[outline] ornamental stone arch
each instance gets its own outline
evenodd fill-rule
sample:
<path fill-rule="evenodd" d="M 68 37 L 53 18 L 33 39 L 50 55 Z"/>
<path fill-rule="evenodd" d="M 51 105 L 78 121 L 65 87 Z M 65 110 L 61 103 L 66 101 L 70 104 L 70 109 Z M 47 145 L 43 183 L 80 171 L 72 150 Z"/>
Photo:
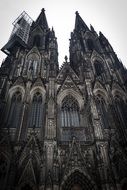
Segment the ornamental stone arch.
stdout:
<path fill-rule="evenodd" d="M 127 124 L 126 126 L 127 122 L 127 116 L 126 118 L 127 114 L 127 98 L 125 92 L 122 90 L 113 88 L 115 89 L 112 90 L 113 100 L 114 98 L 114 103 L 116 114 L 117 117 L 119 121 L 121 126 L 125 127 L 126 130 Z"/>
<path fill-rule="evenodd" d="M 64 178 L 61 184 L 61 186 L 60 190 L 85 190 L 83 189 L 88 190 L 97 190 L 97 186 L 96 185 L 90 177 L 89 175 L 79 169 L 75 169 L 72 171 L 70 171 L 68 175 L 64 176 Z"/>
<path fill-rule="evenodd" d="M 28 53 L 26 56 L 26 60 L 29 59 L 37 58 L 40 62 L 41 61 L 41 57 L 40 53 L 35 45 Z"/>
<path fill-rule="evenodd" d="M 67 89 L 63 91 L 59 94 L 58 93 L 57 99 L 57 103 L 59 108 L 62 104 L 63 99 L 68 95 L 70 95 L 76 99 L 79 105 L 80 110 L 82 110 L 84 107 L 84 99 L 82 95 L 72 89 Z"/>
<path fill-rule="evenodd" d="M 99 55 L 101 54 L 98 54 L 98 52 L 94 50 L 91 57 L 91 61 L 93 64 L 95 60 L 97 60 L 103 63 L 104 63 L 104 59 Z"/>
<path fill-rule="evenodd" d="M 12 97 L 16 92 L 20 92 L 22 96 L 22 102 L 25 94 L 25 90 L 23 86 L 17 85 L 15 86 L 13 86 L 13 87 L 9 89 L 9 98 L 8 96 L 9 100 L 10 101 Z"/>
<path fill-rule="evenodd" d="M 25 77 L 28 73 L 29 77 L 31 76 L 36 77 L 36 75 L 38 75 L 40 69 L 41 63 L 40 65 L 41 61 L 41 56 L 36 46 L 32 48 L 28 53 L 25 58 L 25 60 L 23 68 L 23 74 Z"/>
<path fill-rule="evenodd" d="M 100 118 L 101 124 L 104 129 L 109 128 L 109 116 L 108 114 L 110 110 L 109 109 L 109 105 L 108 98 L 106 93 L 104 93 L 105 91 L 99 89 L 94 93 L 95 95 L 95 101 L 98 114 L 99 118 Z"/>
<path fill-rule="evenodd" d="M 20 160 L 20 162 L 17 169 L 17 180 L 16 184 L 17 183 L 19 187 L 22 187 L 26 185 L 27 184 L 31 187 L 35 188 L 34 187 L 36 183 L 36 186 L 39 182 L 40 170 L 40 159 L 37 155 L 36 157 L 37 152 L 35 151 L 33 151 L 33 153 L 31 149 L 27 149 L 27 151 L 31 151 L 32 153 L 30 154 L 33 156 L 29 156 L 28 153 L 25 154 L 24 159 L 22 158 L 24 160 Z"/>
<path fill-rule="evenodd" d="M 40 61 L 40 57 L 41 58 L 39 54 L 37 52 L 33 52 L 28 54 L 27 53 L 26 60 L 36 59 Z"/>
<path fill-rule="evenodd" d="M 86 31 L 83 36 L 85 39 L 90 39 L 95 40 L 95 36 L 91 33 L 92 32 Z"/>
<path fill-rule="evenodd" d="M 112 91 L 113 98 L 116 99 L 114 98 L 118 96 L 119 97 L 125 102 L 127 101 L 127 97 L 125 93 L 121 88 L 121 90 L 119 89 L 113 88 Z"/>
<path fill-rule="evenodd" d="M 106 104 L 110 103 L 108 101 L 108 95 L 105 89 L 100 88 L 102 89 L 100 89 L 96 88 L 98 89 L 94 89 L 93 91 L 95 98 L 95 99 L 99 96 L 100 96 L 105 100 Z"/>
<path fill-rule="evenodd" d="M 46 93 L 44 88 L 40 86 L 36 86 L 32 88 L 30 92 L 30 101 L 32 101 L 33 97 L 36 93 L 40 93 L 42 96 L 43 101 L 45 101 L 45 95 Z"/>
<path fill-rule="evenodd" d="M 94 73 L 95 75 L 97 72 L 97 65 L 95 68 L 95 64 L 100 64 L 101 66 L 101 71 L 105 70 L 104 69 L 104 63 L 105 63 L 102 57 L 95 51 L 94 51 L 91 57 L 91 61 Z"/>

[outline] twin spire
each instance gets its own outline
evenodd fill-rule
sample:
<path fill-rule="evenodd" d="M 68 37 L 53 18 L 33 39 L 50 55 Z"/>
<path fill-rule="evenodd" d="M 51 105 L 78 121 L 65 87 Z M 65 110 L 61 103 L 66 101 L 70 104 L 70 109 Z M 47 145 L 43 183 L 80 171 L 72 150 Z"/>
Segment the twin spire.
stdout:
<path fill-rule="evenodd" d="M 47 19 L 45 14 L 45 10 L 46 9 L 42 8 L 41 12 L 37 19 L 36 18 L 35 24 L 40 26 L 44 29 L 49 29 Z M 88 26 L 87 26 L 77 11 L 76 12 L 75 26 L 75 30 L 78 31 L 82 29 L 85 30 L 89 30 Z"/>

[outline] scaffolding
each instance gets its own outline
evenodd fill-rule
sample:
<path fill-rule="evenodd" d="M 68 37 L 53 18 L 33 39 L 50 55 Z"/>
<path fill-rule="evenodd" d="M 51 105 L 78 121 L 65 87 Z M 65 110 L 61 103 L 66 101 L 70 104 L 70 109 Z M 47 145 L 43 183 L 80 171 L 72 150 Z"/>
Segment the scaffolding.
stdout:
<path fill-rule="evenodd" d="M 29 15 L 24 11 L 19 15 L 19 16 L 13 23 L 14 28 L 13 29 L 11 34 L 10 39 L 16 35 L 17 36 L 23 41 L 27 44 L 29 36 L 30 28 L 33 22 L 33 21 Z"/>

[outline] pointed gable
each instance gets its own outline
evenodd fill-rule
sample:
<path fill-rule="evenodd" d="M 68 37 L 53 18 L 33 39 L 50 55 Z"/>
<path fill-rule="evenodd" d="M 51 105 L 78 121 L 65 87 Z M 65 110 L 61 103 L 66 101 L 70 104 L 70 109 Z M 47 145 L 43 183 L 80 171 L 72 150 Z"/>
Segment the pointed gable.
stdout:
<path fill-rule="evenodd" d="M 63 81 L 67 76 L 67 75 L 72 76 L 70 77 L 74 80 L 72 81 L 79 82 L 80 82 L 80 79 L 79 78 L 69 64 L 70 63 L 64 63 L 57 77 L 58 82 L 59 81 Z"/>
<path fill-rule="evenodd" d="M 40 15 L 38 17 L 35 22 L 35 25 L 39 25 L 40 26 L 44 29 L 48 30 L 49 29 L 47 19 L 45 14 L 45 10 L 44 7 L 41 11 Z"/>
<path fill-rule="evenodd" d="M 20 156 L 19 161 L 19 166 L 21 166 L 24 161 L 27 157 L 29 158 L 30 154 L 29 156 L 30 152 L 34 155 L 34 158 L 36 155 L 36 159 L 37 157 L 39 162 L 40 156 L 40 147 L 38 143 L 38 139 L 37 139 L 35 134 L 33 131 L 30 135 L 30 136 L 25 146 L 21 148 L 21 151 L 19 155 Z"/>
<path fill-rule="evenodd" d="M 24 183 L 24 181 L 31 182 L 35 184 L 36 184 L 36 179 L 34 170 L 33 165 L 31 160 L 29 160 L 24 169 L 22 172 L 21 176 L 19 180 L 19 184 Z"/>
<path fill-rule="evenodd" d="M 65 166 L 64 175 L 68 174 L 68 171 L 71 171 L 72 168 L 77 168 L 82 170 L 84 167 L 85 172 L 87 170 L 86 167 L 86 162 L 82 154 L 82 152 L 80 146 L 76 140 L 74 136 L 71 144 L 70 148 L 68 158 Z"/>
<path fill-rule="evenodd" d="M 78 31 L 82 30 L 86 31 L 89 30 L 88 26 L 87 26 L 77 11 L 76 10 L 76 15 L 75 26 L 75 30 Z"/>
<path fill-rule="evenodd" d="M 96 81 L 94 85 L 93 92 L 95 95 L 96 97 L 99 93 L 100 94 L 107 99 L 106 96 L 107 98 L 107 93 L 106 89 L 104 85 L 102 85 L 100 81 Z"/>
<path fill-rule="evenodd" d="M 37 78 L 37 79 L 34 83 L 32 87 L 32 88 L 41 87 L 43 90 L 44 88 L 44 92 L 46 90 L 43 82 L 41 78 Z"/>
<path fill-rule="evenodd" d="M 59 90 L 58 88 L 58 93 L 59 93 L 64 90 L 68 89 L 72 89 L 80 94 L 81 94 L 80 90 L 76 84 L 74 82 L 70 76 L 68 75 L 64 81 L 62 85 L 63 86 L 60 86 Z"/>
<path fill-rule="evenodd" d="M 94 85 L 93 91 L 95 91 L 99 89 L 101 90 L 105 90 L 104 85 L 101 84 L 100 81 L 96 81 Z"/>
<path fill-rule="evenodd" d="M 24 88 L 25 88 L 25 85 L 22 77 L 18 77 L 16 81 L 14 82 L 13 86 L 20 86 Z"/>
<path fill-rule="evenodd" d="M 40 35 L 44 34 L 44 32 L 40 25 L 35 25 L 35 27 L 33 27 L 31 31 L 31 35 L 33 35 L 33 36 L 37 34 Z"/>
<path fill-rule="evenodd" d="M 40 53 L 37 47 L 35 46 L 28 52 L 27 57 L 29 57 L 29 55 L 33 55 L 31 54 L 36 55 L 37 55 L 37 56 L 40 60 L 41 56 Z"/>

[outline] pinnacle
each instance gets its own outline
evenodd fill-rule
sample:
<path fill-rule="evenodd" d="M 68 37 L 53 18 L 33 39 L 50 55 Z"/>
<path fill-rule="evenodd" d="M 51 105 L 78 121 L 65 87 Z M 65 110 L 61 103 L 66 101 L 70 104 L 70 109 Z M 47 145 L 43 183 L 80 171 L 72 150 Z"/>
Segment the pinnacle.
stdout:
<path fill-rule="evenodd" d="M 76 16 L 75 25 L 75 29 L 76 31 L 85 30 L 85 31 L 90 29 L 87 27 L 89 26 L 87 26 L 79 14 L 78 11 L 75 12 Z"/>
<path fill-rule="evenodd" d="M 48 25 L 47 20 L 45 13 L 45 9 L 43 7 L 41 11 L 41 12 L 37 19 L 35 23 L 39 25 L 43 28 L 46 29 L 48 29 Z"/>

